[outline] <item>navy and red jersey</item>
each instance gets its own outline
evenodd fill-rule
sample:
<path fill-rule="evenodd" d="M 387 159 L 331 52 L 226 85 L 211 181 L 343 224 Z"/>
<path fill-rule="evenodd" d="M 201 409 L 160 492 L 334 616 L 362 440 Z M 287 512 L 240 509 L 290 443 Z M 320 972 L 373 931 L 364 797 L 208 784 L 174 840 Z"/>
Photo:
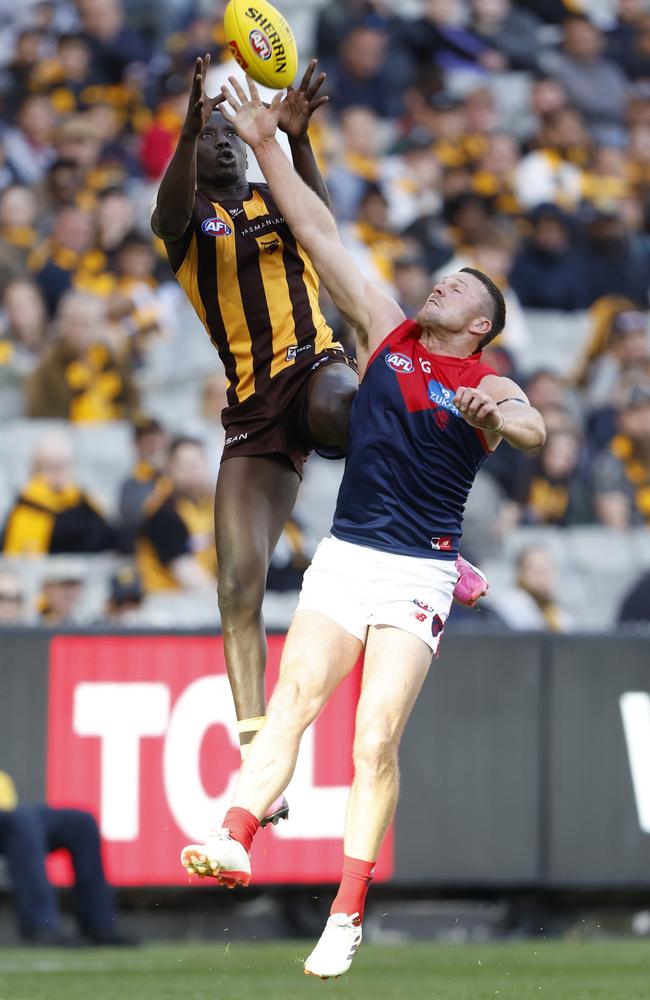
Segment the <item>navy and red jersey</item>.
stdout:
<path fill-rule="evenodd" d="M 477 387 L 486 375 L 498 373 L 481 361 L 481 354 L 460 358 L 431 354 L 419 342 L 422 332 L 415 322 L 406 320 L 389 335 L 371 357 L 352 410 L 347 460 L 332 527 L 334 537 L 373 548 L 405 555 L 455 560 L 458 553 L 465 505 L 478 470 L 490 452 L 484 434 L 467 423 L 452 403 L 458 386 Z"/>

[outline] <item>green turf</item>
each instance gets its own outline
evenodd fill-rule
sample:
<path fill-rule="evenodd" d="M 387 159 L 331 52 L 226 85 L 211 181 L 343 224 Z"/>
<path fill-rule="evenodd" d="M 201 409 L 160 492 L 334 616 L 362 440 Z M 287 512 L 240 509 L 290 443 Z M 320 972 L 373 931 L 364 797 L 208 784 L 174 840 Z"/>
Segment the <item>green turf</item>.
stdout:
<path fill-rule="evenodd" d="M 303 976 L 302 961 L 309 947 L 302 942 L 296 944 L 154 945 L 135 950 L 91 950 L 77 951 L 13 949 L 0 950 L 0 1000 L 220 1000 L 307 1000 L 333 997 L 342 1000 L 520 1000 L 650 1000 L 650 944 L 642 941 L 595 940 L 586 942 L 536 942 L 472 945 L 364 945 L 347 977 L 325 983 Z"/>

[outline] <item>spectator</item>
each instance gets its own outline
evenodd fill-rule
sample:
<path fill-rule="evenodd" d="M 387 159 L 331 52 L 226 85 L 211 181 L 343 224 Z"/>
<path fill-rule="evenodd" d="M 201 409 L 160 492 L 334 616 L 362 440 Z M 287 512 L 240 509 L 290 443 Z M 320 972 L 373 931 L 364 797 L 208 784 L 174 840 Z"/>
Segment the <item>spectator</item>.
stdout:
<path fill-rule="evenodd" d="M 473 193 L 463 193 L 445 201 L 444 210 L 444 219 L 448 226 L 448 234 L 455 247 L 458 255 L 466 255 L 470 253 L 472 248 L 487 238 L 494 214 L 493 202 Z"/>
<path fill-rule="evenodd" d="M 3 99 L 3 111 L 7 117 L 12 118 L 22 99 L 29 91 L 35 68 L 39 63 L 41 57 L 43 45 L 43 37 L 41 32 L 32 27 L 28 27 L 19 32 L 16 38 L 13 59 L 4 69 L 2 85 Z"/>
<path fill-rule="evenodd" d="M 582 440 L 577 430 L 567 427 L 547 434 L 546 442 L 541 448 L 525 492 L 522 497 L 522 519 L 524 523 L 547 524 L 562 526 L 590 523 L 593 519 L 593 510 L 588 481 L 582 461 Z"/>
<path fill-rule="evenodd" d="M 520 207 L 516 191 L 516 170 L 520 154 L 517 142 L 511 135 L 503 132 L 495 132 L 489 136 L 487 147 L 478 164 L 473 176 L 473 189 L 480 197 L 493 199 L 499 212 L 512 216 L 520 214 Z"/>
<path fill-rule="evenodd" d="M 68 419 L 75 423 L 104 422 L 128 416 L 136 409 L 137 397 L 129 369 L 108 343 L 105 322 L 104 303 L 95 297 L 81 292 L 69 292 L 62 298 L 56 317 L 56 335 L 54 341 L 30 379 L 27 388 L 27 412 L 30 417 Z"/>
<path fill-rule="evenodd" d="M 139 150 L 139 160 L 141 168 L 148 179 L 154 181 L 161 177 L 174 152 L 187 109 L 187 86 L 185 80 L 172 76 L 166 83 L 165 92 L 156 109 L 153 119 L 143 133 Z"/>
<path fill-rule="evenodd" d="M 321 7 L 317 15 L 315 49 L 319 59 L 329 64 L 336 59 L 340 40 L 353 25 L 361 23 L 374 23 L 391 33 L 399 28 L 399 20 L 394 15 L 384 0 L 332 0 Z"/>
<path fill-rule="evenodd" d="M 91 61 L 104 82 L 111 84 L 119 84 L 126 73 L 134 64 L 145 64 L 148 57 L 148 51 L 142 36 L 136 31 L 126 25 L 122 6 L 119 0 L 77 0 L 84 34 L 91 50 Z"/>
<path fill-rule="evenodd" d="M 34 283 L 23 279 L 16 279 L 7 285 L 2 298 L 2 311 L 0 315 L 0 416 L 6 418 L 22 416 L 24 409 L 24 382 L 37 366 L 46 341 L 46 310 L 40 291 Z"/>
<path fill-rule="evenodd" d="M 109 589 L 109 595 L 104 612 L 103 619 L 113 627 L 127 627 L 137 625 L 141 623 L 140 611 L 144 600 L 144 595 L 140 579 L 134 567 L 130 565 L 124 565 L 111 578 Z"/>
<path fill-rule="evenodd" d="M 14 784 L 7 772 L 0 772 L 0 852 L 7 862 L 18 929 L 22 939 L 28 944 L 50 946 L 69 945 L 74 942 L 62 931 L 56 893 L 47 876 L 46 859 L 52 851 L 63 849 L 70 853 L 75 876 L 74 903 L 81 933 L 88 944 L 116 946 L 136 944 L 119 931 L 113 893 L 106 881 L 101 854 L 99 830 L 93 817 L 86 811 L 56 808 L 41 804 L 19 804 Z"/>
<path fill-rule="evenodd" d="M 585 210 L 583 217 L 585 221 L 586 237 L 585 251 L 587 270 L 586 290 L 590 304 L 605 295 L 623 296 L 630 299 L 643 309 L 648 306 L 648 290 L 650 286 L 650 248 L 644 236 L 633 231 L 623 216 L 618 205 L 612 204 Z"/>
<path fill-rule="evenodd" d="M 647 626 L 650 622 L 650 570 L 639 578 L 626 595 L 619 610 L 618 621 L 619 625 L 637 625 L 641 624 Z"/>
<path fill-rule="evenodd" d="M 403 112 L 402 91 L 406 72 L 400 68 L 399 61 L 388 55 L 389 36 L 382 26 L 372 21 L 353 26 L 343 37 L 340 44 L 338 61 L 332 67 L 328 75 L 328 85 L 332 107 L 339 113 L 349 106 L 365 106 L 383 118 L 398 118 Z"/>
<path fill-rule="evenodd" d="M 34 250 L 29 259 L 29 266 L 45 297 L 49 313 L 53 315 L 66 292 L 73 288 L 104 295 L 112 290 L 114 283 L 112 276 L 107 272 L 107 261 L 105 255 L 93 249 L 94 223 L 92 215 L 75 206 L 61 208 L 55 218 L 50 237 Z"/>
<path fill-rule="evenodd" d="M 17 626 L 25 623 L 24 595 L 21 580 L 17 573 L 5 568 L 0 568 L 0 627 Z M 2 794 L 0 790 L 0 804 L 2 800 Z"/>
<path fill-rule="evenodd" d="M 393 156 L 386 160 L 382 174 L 383 188 L 389 203 L 389 217 L 392 226 L 399 230 L 405 229 L 420 218 L 438 214 L 441 207 L 440 188 L 441 168 L 438 158 L 432 155 L 433 137 L 426 129 L 419 128 L 412 131 L 396 144 Z"/>
<path fill-rule="evenodd" d="M 388 202 L 378 184 L 368 184 L 360 202 L 358 218 L 353 224 L 342 231 L 344 242 L 363 271 L 374 280 L 384 283 L 387 287 L 392 286 L 394 261 L 406 252 L 406 243 L 390 226 L 388 218 Z"/>
<path fill-rule="evenodd" d="M 16 173 L 20 182 L 27 185 L 36 184 L 43 179 L 49 166 L 56 156 L 51 140 L 55 122 L 55 114 L 47 98 L 39 95 L 32 95 L 25 98 L 21 104 L 17 116 L 16 125 L 5 133 L 4 142 L 8 162 Z"/>
<path fill-rule="evenodd" d="M 34 64 L 31 86 L 36 92 L 46 94 L 57 112 L 65 115 L 86 109 L 87 102 L 93 93 L 98 93 L 98 88 L 91 89 L 92 85 L 98 82 L 94 73 L 89 44 L 80 34 L 65 33 L 58 36 L 56 44 L 56 51 L 52 58 L 42 60 Z"/>
<path fill-rule="evenodd" d="M 339 157 L 327 174 L 327 184 L 337 218 L 345 222 L 356 218 L 362 196 L 368 183 L 376 183 L 380 176 L 381 131 L 379 119 L 373 110 L 359 106 L 350 106 L 340 113 L 340 136 L 341 148 Z"/>
<path fill-rule="evenodd" d="M 484 41 L 468 26 L 463 23 L 463 6 L 458 0 L 425 0 L 422 16 L 406 24 L 403 35 L 403 43 L 418 65 L 425 65 L 432 61 L 447 76 L 463 73 L 467 75 L 482 76 L 488 71 L 500 71 L 506 68 L 506 60 L 491 44 Z"/>
<path fill-rule="evenodd" d="M 133 426 L 136 461 L 130 475 L 123 483 L 120 491 L 119 510 L 121 521 L 121 551 L 132 553 L 135 549 L 136 537 L 144 503 L 153 491 L 161 475 L 165 461 L 166 433 L 159 421 L 143 414 L 134 417 Z"/>
<path fill-rule="evenodd" d="M 584 114 L 587 124 L 595 135 L 621 135 L 628 88 L 628 83 L 624 74 L 618 66 L 603 56 L 605 41 L 600 31 L 585 15 L 569 16 L 564 23 L 563 51 L 557 56 L 552 72 L 565 88 L 570 102 Z"/>
<path fill-rule="evenodd" d="M 530 229 L 528 237 L 515 256 L 510 276 L 510 282 L 524 308 L 555 310 L 570 312 L 586 308 L 589 303 L 586 291 L 587 267 L 584 254 L 573 243 L 569 218 L 558 206 L 551 204 L 539 204 L 528 216 Z"/>
<path fill-rule="evenodd" d="M 94 202 L 94 196 L 84 185 L 84 171 L 75 160 L 60 157 L 52 163 L 48 171 L 44 186 L 45 208 L 43 215 L 48 224 L 52 225 L 60 209 L 70 207 L 75 205 L 85 210 L 93 209 Z"/>
<path fill-rule="evenodd" d="M 607 54 L 613 61 L 617 62 L 628 78 L 634 80 L 650 78 L 650 21 L 647 10 L 639 0 L 627 0 L 627 3 L 620 4 L 618 23 L 607 35 Z"/>
<path fill-rule="evenodd" d="M 169 319 L 155 274 L 157 259 L 150 240 L 133 231 L 128 233 L 114 252 L 115 290 L 109 301 L 108 314 L 110 319 L 119 322 L 126 336 L 130 363 L 135 367 L 143 365 L 149 349 L 155 339 L 165 336 Z"/>
<path fill-rule="evenodd" d="M 203 445 L 196 438 L 180 437 L 173 441 L 170 448 L 166 476 L 162 478 L 144 505 L 143 518 L 136 545 L 137 565 L 146 593 L 171 590 L 216 590 L 216 557 L 214 540 L 213 497 Z"/>
<path fill-rule="evenodd" d="M 595 506 L 600 522 L 614 529 L 625 530 L 631 526 L 650 525 L 650 382 L 638 382 L 625 386 L 622 390 L 617 425 L 618 432 L 612 440 L 607 451 L 596 459 L 594 470 Z"/>
<path fill-rule="evenodd" d="M 556 564 L 549 550 L 541 545 L 532 545 L 522 550 L 516 562 L 516 585 L 492 597 L 498 615 L 509 628 L 519 631 L 540 631 L 563 632 L 571 630 L 572 622 L 567 614 L 558 603 L 557 593 L 558 585 Z"/>
<path fill-rule="evenodd" d="M 536 70 L 539 64 L 540 46 L 539 22 L 535 16 L 507 0 L 472 0 L 472 24 L 478 38 L 488 47 L 500 53 L 505 58 L 507 67 L 513 70 Z"/>
<path fill-rule="evenodd" d="M 96 232 L 95 237 L 95 245 L 106 257 L 109 269 L 114 269 L 116 253 L 127 237 L 134 229 L 135 215 L 133 202 L 122 189 L 110 187 L 98 194 L 95 213 Z"/>
<path fill-rule="evenodd" d="M 78 563 L 68 559 L 50 561 L 47 565 L 37 605 L 39 622 L 42 626 L 55 629 L 73 627 L 81 623 L 80 603 L 83 596 L 84 572 L 83 567 Z"/>
<path fill-rule="evenodd" d="M 28 187 L 20 185 L 10 185 L 0 195 L 0 262 L 6 262 L 7 274 L 13 277 L 24 276 L 28 257 L 38 239 L 37 229 L 38 203 L 32 190 Z"/>
<path fill-rule="evenodd" d="M 101 552 L 115 547 L 115 534 L 89 497 L 74 480 L 71 449 L 66 438 L 59 434 L 51 433 L 42 438 L 33 454 L 30 478 L 18 495 L 8 513 L 3 530 L 2 553 L 8 556 L 38 556 L 46 554 Z"/>
<path fill-rule="evenodd" d="M 393 282 L 399 304 L 408 318 L 414 318 L 420 310 L 423 303 L 431 293 L 432 279 L 423 257 L 413 254 L 396 258 L 393 268 Z"/>
<path fill-rule="evenodd" d="M 648 334 L 648 315 L 635 307 L 634 301 L 614 296 L 606 296 L 596 301 L 593 310 L 593 330 L 576 378 L 577 385 L 583 390 L 587 402 L 593 407 L 612 405 L 620 380 L 637 371 L 645 374 L 650 380 L 650 338 Z"/>
<path fill-rule="evenodd" d="M 567 210 L 574 210 L 582 197 L 582 173 L 587 161 L 587 139 L 581 117 L 575 109 L 567 107 L 545 113 L 542 119 L 541 127 L 536 138 L 536 148 L 522 158 L 517 168 L 516 181 L 516 193 L 521 206 L 530 209 L 542 203 L 554 203 Z"/>

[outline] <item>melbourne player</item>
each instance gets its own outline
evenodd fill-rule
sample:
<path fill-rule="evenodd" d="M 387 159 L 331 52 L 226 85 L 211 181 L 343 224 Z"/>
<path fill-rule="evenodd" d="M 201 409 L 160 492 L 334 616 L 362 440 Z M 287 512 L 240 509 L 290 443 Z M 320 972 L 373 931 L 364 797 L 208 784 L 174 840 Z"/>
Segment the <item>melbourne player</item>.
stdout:
<path fill-rule="evenodd" d="M 481 360 L 481 351 L 505 326 L 505 306 L 502 294 L 486 274 L 467 268 L 437 283 L 414 321 L 407 321 L 397 303 L 363 277 L 341 243 L 332 215 L 295 173 L 274 137 L 281 105 L 277 96 L 267 110 L 250 82 L 251 99 L 231 77 L 235 95 L 223 88 L 233 112 L 220 108 L 224 118 L 253 149 L 278 206 L 341 312 L 348 318 L 370 355 L 351 416 L 347 461 L 330 538 L 322 541 L 304 581 L 300 602 L 285 645 L 280 676 L 262 728 L 241 771 L 232 807 L 205 845 L 192 845 L 184 849 L 181 860 L 189 872 L 214 876 L 225 885 L 248 884 L 251 875 L 249 849 L 263 813 L 291 780 L 302 734 L 365 649 L 364 674 L 355 727 L 353 780 L 345 822 L 343 877 L 323 935 L 305 964 L 305 971 L 323 978 L 345 973 L 360 942 L 365 897 L 378 851 L 395 809 L 398 792 L 398 746 L 409 715 L 436 652 L 452 601 L 465 502 L 480 466 L 502 439 L 521 449 L 538 448 L 545 440 L 544 422 L 515 382 L 499 376 Z"/>
<path fill-rule="evenodd" d="M 246 177 L 246 147 L 231 124 L 215 111 L 223 97 L 207 98 L 204 81 L 210 61 L 207 56 L 197 60 L 188 110 L 177 148 L 161 183 L 152 225 L 163 239 L 172 268 L 220 354 L 228 381 L 227 406 L 221 417 L 227 434 L 215 497 L 215 530 L 218 561 L 218 588 L 226 661 L 238 719 L 243 756 L 263 722 L 266 645 L 262 617 L 264 587 L 272 553 L 295 502 L 303 464 L 312 447 L 337 457 L 345 446 L 350 408 L 358 386 L 356 367 L 338 345 L 318 306 L 318 280 L 310 259 L 294 236 L 267 185 L 249 184 Z M 294 164 L 303 181 L 327 204 L 327 191 L 315 161 L 306 130 L 311 115 L 327 98 L 317 96 L 325 75 L 313 79 L 315 64 L 312 60 L 298 90 L 289 89 L 279 108 L 279 124 L 288 134 Z M 486 589 L 485 579 L 464 561 L 459 561 L 460 575 L 455 597 L 472 605 Z M 263 824 L 287 815 L 286 801 L 273 802 Z"/>
<path fill-rule="evenodd" d="M 359 383 L 355 366 L 336 341 L 318 305 L 318 280 L 310 260 L 291 232 L 267 186 L 247 182 L 246 148 L 235 129 L 215 111 L 222 97 L 211 99 L 205 95 L 205 79 L 210 59 L 197 59 L 188 110 L 176 150 L 160 185 L 152 226 L 164 242 L 172 268 L 221 356 L 228 382 L 227 406 L 222 415 L 226 438 L 215 498 L 215 530 L 218 561 L 218 591 L 227 667 L 238 718 L 242 757 L 263 721 L 266 644 L 262 616 L 262 603 L 270 558 L 296 500 L 303 464 L 312 448 L 329 449 L 338 456 L 346 442 L 349 411 Z M 311 63 L 298 90 L 288 89 L 278 123 L 287 132 L 295 168 L 320 199 L 328 199 L 306 132 L 311 113 L 328 99 L 316 96 L 325 76 L 312 80 L 316 61 Z M 275 803 L 264 822 L 287 815 L 286 801 Z"/>

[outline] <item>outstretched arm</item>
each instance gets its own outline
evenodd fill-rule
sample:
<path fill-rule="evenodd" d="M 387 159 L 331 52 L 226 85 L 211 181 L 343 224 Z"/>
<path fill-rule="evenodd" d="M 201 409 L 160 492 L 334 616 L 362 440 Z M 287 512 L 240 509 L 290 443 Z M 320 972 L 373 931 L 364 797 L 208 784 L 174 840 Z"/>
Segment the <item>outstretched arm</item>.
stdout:
<path fill-rule="evenodd" d="M 302 179 L 329 209 L 331 206 L 329 194 L 324 180 L 317 164 L 308 134 L 308 127 L 312 114 L 330 99 L 326 96 L 316 96 L 326 78 L 326 74 L 321 72 L 314 82 L 311 81 L 318 61 L 312 58 L 297 90 L 289 86 L 285 97 L 280 104 L 278 127 L 287 134 L 294 168 Z"/>
<path fill-rule="evenodd" d="M 196 187 L 196 147 L 198 135 L 214 110 L 223 99 L 221 95 L 215 99 L 208 98 L 205 93 L 205 79 L 210 63 L 210 55 L 206 54 L 203 59 L 197 57 L 188 108 L 176 149 L 162 179 L 158 192 L 156 206 L 151 222 L 154 233 L 167 242 L 173 242 L 182 238 L 189 224 L 193 211 Z"/>
<path fill-rule="evenodd" d="M 227 111 L 222 103 L 219 110 L 251 147 L 266 178 L 277 205 L 294 236 L 309 255 L 316 270 L 338 309 L 355 330 L 362 347 L 372 352 L 390 331 L 404 319 L 404 314 L 395 301 L 376 286 L 366 280 L 341 242 L 332 214 L 308 186 L 296 174 L 275 138 L 281 98 L 277 95 L 268 109 L 263 105 L 253 82 L 249 80 L 250 100 L 234 77 L 229 77 L 234 94 L 227 87 L 221 88 L 233 111 Z"/>
<path fill-rule="evenodd" d="M 525 450 L 537 448 L 544 444 L 546 433 L 541 414 L 531 406 L 523 390 L 510 379 L 489 374 L 481 380 L 478 388 L 459 387 L 453 402 L 464 418 L 472 426 L 485 432 L 489 447 L 493 448 L 503 439 L 516 448 Z"/>

